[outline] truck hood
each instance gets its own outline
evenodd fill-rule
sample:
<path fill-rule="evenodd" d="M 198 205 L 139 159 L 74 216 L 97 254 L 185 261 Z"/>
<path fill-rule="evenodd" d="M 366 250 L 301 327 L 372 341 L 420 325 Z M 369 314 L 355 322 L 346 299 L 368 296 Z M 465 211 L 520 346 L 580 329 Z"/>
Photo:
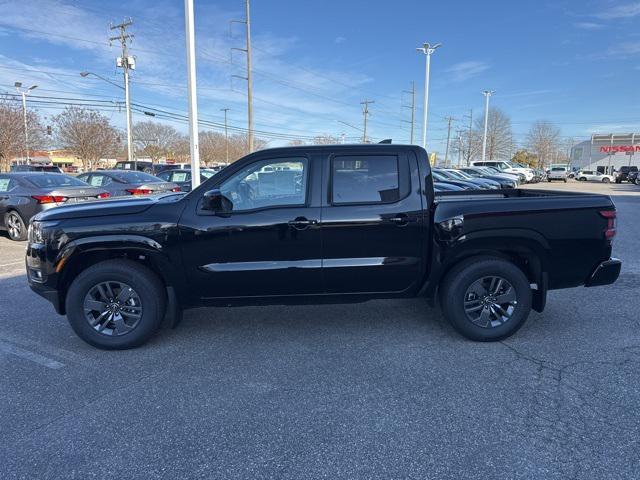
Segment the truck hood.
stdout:
<path fill-rule="evenodd" d="M 125 215 L 142 213 L 148 209 L 158 201 L 158 197 L 144 197 L 140 198 L 117 199 L 101 201 L 91 201 L 70 205 L 61 206 L 44 211 L 35 216 L 33 220 L 40 221 L 52 221 L 79 218 L 114 215 Z"/>

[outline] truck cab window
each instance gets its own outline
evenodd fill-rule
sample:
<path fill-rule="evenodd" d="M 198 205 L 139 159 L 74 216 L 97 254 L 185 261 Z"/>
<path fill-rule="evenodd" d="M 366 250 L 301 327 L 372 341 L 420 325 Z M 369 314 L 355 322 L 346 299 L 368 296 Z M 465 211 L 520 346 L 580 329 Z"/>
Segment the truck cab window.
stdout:
<path fill-rule="evenodd" d="M 336 157 L 331 161 L 332 175 L 332 204 L 361 203 L 389 203 L 398 201 L 400 197 L 398 156 L 363 156 L 361 157 Z"/>
<path fill-rule="evenodd" d="M 295 206 L 304 205 L 306 201 L 308 162 L 306 158 L 282 158 L 262 161 L 251 164 L 222 183 L 219 188 L 224 196 L 232 202 L 234 212 L 251 210 L 261 208 L 284 206 Z"/>

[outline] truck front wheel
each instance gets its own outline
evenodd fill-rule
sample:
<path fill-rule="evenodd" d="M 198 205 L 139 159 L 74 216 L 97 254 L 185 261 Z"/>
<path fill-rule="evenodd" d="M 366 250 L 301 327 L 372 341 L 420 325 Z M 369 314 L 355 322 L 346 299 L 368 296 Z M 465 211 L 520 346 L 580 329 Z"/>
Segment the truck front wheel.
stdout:
<path fill-rule="evenodd" d="M 99 348 L 112 350 L 132 348 L 143 344 L 154 334 L 159 327 L 165 311 L 165 292 L 162 284 L 156 275 L 144 266 L 129 260 L 113 259 L 98 263 L 81 272 L 75 279 L 69 288 L 66 299 L 68 321 L 77 335 L 89 344 Z"/>
<path fill-rule="evenodd" d="M 511 336 L 524 324 L 531 310 L 532 298 L 530 283 L 522 271 L 514 264 L 500 258 L 483 257 L 465 260 L 451 270 L 442 282 L 440 300 L 445 317 L 457 331 L 467 338 L 476 341 L 497 341 Z"/>

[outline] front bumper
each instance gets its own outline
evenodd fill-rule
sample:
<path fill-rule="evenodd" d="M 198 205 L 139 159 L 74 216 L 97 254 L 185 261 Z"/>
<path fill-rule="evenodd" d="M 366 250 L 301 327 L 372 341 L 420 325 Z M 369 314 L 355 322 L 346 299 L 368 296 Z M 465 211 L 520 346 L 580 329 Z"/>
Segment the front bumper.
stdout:
<path fill-rule="evenodd" d="M 610 259 L 602 262 L 596 267 L 589 277 L 585 284 L 586 287 L 598 286 L 611 284 L 615 282 L 619 276 L 621 269 L 622 262 L 616 258 L 610 258 Z"/>
<path fill-rule="evenodd" d="M 65 314 L 61 304 L 59 292 L 57 290 L 53 290 L 47 289 L 44 285 L 34 282 L 30 280 L 29 285 L 32 291 L 33 291 L 50 302 L 53 306 L 56 312 L 61 315 Z"/>

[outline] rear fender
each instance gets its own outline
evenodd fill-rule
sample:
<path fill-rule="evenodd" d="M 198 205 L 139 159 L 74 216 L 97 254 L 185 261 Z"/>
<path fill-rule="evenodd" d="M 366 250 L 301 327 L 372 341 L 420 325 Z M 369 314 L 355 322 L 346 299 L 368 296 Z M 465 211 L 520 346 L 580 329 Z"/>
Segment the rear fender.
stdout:
<path fill-rule="evenodd" d="M 471 257 L 484 257 L 489 256 L 498 257 L 514 263 L 523 270 L 533 287 L 534 291 L 533 309 L 543 309 L 546 297 L 546 274 L 550 248 L 546 239 L 538 232 L 526 229 L 498 229 L 472 232 L 449 242 L 435 241 L 437 243 L 431 263 L 431 268 L 423 282 L 420 295 L 433 299 L 442 280 L 451 269 L 461 261 Z"/>

